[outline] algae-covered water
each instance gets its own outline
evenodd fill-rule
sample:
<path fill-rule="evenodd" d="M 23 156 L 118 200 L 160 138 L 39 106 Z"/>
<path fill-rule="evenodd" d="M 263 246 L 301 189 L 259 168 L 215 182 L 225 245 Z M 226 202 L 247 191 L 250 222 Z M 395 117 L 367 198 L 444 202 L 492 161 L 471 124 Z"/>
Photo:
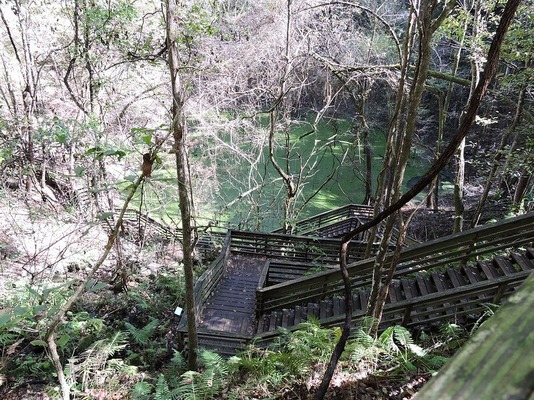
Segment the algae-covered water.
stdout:
<path fill-rule="evenodd" d="M 302 187 L 295 203 L 298 208 L 306 203 L 296 218 L 298 220 L 351 203 L 361 203 L 365 195 L 365 158 L 362 138 L 355 134 L 350 121 L 341 119 L 323 120 L 314 127 L 313 122 L 315 117 L 311 116 L 291 126 L 288 141 L 284 132 L 278 132 L 276 138 L 278 147 L 275 153 L 275 158 L 279 165 L 292 176 L 294 184 Z M 268 184 L 235 202 L 238 197 L 251 187 L 247 185 L 251 166 L 245 162 L 230 167 L 223 159 L 218 165 L 218 174 L 223 180 L 231 178 L 227 174 L 237 175 L 237 181 L 243 182 L 242 188 L 231 185 L 222 185 L 219 194 L 226 204 L 233 202 L 231 207 L 224 210 L 224 215 L 219 217 L 231 221 L 234 225 L 247 220 L 243 227 L 268 231 L 280 227 L 283 219 L 282 214 L 283 203 L 287 192 L 283 183 L 269 159 L 268 148 L 264 148 L 258 170 L 262 180 Z M 376 131 L 370 133 L 370 140 L 373 150 L 372 165 L 374 189 L 376 177 L 382 165 L 386 138 L 384 132 Z M 425 171 L 429 163 L 414 151 L 408 165 L 405 182 Z M 267 125 L 266 120 L 260 119 L 259 125 Z"/>
<path fill-rule="evenodd" d="M 190 152 L 191 164 L 202 170 L 192 172 L 193 185 L 196 189 L 195 197 L 196 223 L 204 226 L 210 221 L 219 221 L 219 225 L 241 229 L 271 231 L 280 227 L 283 221 L 283 206 L 287 192 L 284 184 L 269 158 L 268 139 L 268 121 L 266 116 L 259 116 L 255 122 L 253 131 L 192 132 L 190 139 L 193 143 Z M 361 203 L 365 195 L 364 173 L 365 163 L 364 145 L 361 137 L 354 133 L 351 121 L 344 119 L 324 119 L 315 125 L 313 115 L 289 126 L 289 137 L 282 131 L 276 133 L 275 160 L 291 177 L 294 184 L 299 188 L 294 207 L 299 211 L 294 220 L 300 220 L 351 203 Z M 177 199 L 174 156 L 166 155 L 165 167 L 157 169 L 144 191 L 142 209 L 153 217 L 170 224 L 179 224 L 179 211 Z M 372 149 L 372 182 L 374 191 L 376 177 L 382 166 L 386 137 L 382 131 L 369 132 Z M 414 149 L 405 174 L 405 182 L 423 173 L 428 167 L 428 160 Z M 136 197 L 132 206 L 139 207 L 140 197 Z"/>

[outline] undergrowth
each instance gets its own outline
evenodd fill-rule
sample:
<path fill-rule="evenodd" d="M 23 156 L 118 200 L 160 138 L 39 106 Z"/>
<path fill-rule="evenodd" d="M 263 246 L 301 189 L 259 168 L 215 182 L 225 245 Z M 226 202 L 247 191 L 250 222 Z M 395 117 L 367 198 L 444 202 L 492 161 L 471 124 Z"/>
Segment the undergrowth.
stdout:
<path fill-rule="evenodd" d="M 87 399 L 128 398 L 141 400 L 274 398 L 298 385 L 317 386 L 341 333 L 339 328 L 323 328 L 311 317 L 294 331 L 280 329 L 278 338 L 266 348 L 252 344 L 244 351 L 228 359 L 208 351 L 199 351 L 200 371 L 186 371 L 184 357 L 176 349 L 172 332 L 174 307 L 183 303 L 180 274 L 161 274 L 134 285 L 126 293 L 114 293 L 103 283 L 93 283 L 83 302 L 75 306 L 59 330 L 57 343 L 72 391 L 77 397 Z M 54 369 L 48 357 L 44 336 L 48 321 L 69 294 L 72 282 L 39 286 L 13 285 L 10 293 L 0 301 L 0 391 L 30 382 L 40 382 L 48 385 L 51 398 L 58 394 Z M 432 373 L 438 370 L 471 333 L 455 324 L 444 325 L 439 332 L 419 333 L 416 343 L 408 329 L 398 326 L 389 327 L 376 339 L 367 334 L 369 321 L 364 320 L 361 326 L 355 328 L 338 366 L 339 371 L 346 375 L 353 375 L 355 380 L 370 375 L 400 376 L 418 372 Z M 488 307 L 488 317 L 492 309 Z"/>

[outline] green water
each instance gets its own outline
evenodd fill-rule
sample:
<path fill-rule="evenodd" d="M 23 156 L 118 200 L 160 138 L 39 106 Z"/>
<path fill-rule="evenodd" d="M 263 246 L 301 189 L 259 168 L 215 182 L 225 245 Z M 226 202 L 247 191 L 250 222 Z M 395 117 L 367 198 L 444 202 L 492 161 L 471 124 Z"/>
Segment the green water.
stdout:
<path fill-rule="evenodd" d="M 239 152 L 250 153 L 256 147 L 257 168 L 251 171 L 250 164 L 234 151 L 228 151 L 226 145 L 235 145 L 236 136 L 217 132 L 218 139 L 201 132 L 191 132 L 190 141 L 198 144 L 190 150 L 191 163 L 213 169 L 214 159 L 216 163 L 215 171 L 210 174 L 193 172 L 193 185 L 196 189 L 195 207 L 198 226 L 206 225 L 210 219 L 235 228 L 266 231 L 271 231 L 280 227 L 283 221 L 283 206 L 286 195 L 285 186 L 269 160 L 267 122 L 266 117 L 260 117 L 255 122 L 258 128 L 254 134 L 247 132 L 234 132 L 239 138 Z M 295 220 L 299 220 L 352 203 L 361 203 L 365 195 L 364 175 L 365 161 L 363 142 L 352 133 L 350 120 L 323 120 L 313 129 L 313 116 L 291 126 L 289 144 L 291 149 L 288 160 L 284 151 L 285 135 L 281 131 L 276 137 L 278 145 L 275 155 L 277 161 L 284 169 L 287 164 L 296 181 L 301 165 L 308 160 L 309 166 L 303 170 L 302 190 L 295 201 L 298 209 L 320 188 L 319 192 L 303 207 Z M 142 210 L 155 218 L 172 225 L 179 224 L 179 212 L 177 196 L 174 155 L 162 153 L 163 165 L 158 167 L 144 189 Z M 373 150 L 373 192 L 375 187 L 376 177 L 382 165 L 386 139 L 384 133 L 377 131 L 369 134 Z M 405 181 L 426 171 L 428 163 L 423 156 L 414 151 L 407 167 Z M 251 175 L 254 182 L 269 182 L 265 186 L 253 191 L 248 195 L 236 200 L 254 185 L 248 180 Z M 140 196 L 136 196 L 131 206 L 138 209 L 140 202 Z"/>
<path fill-rule="evenodd" d="M 284 148 L 279 147 L 275 153 L 277 161 L 283 167 L 289 164 L 289 171 L 296 178 L 302 164 L 308 161 L 310 166 L 304 169 L 302 176 L 306 177 L 302 182 L 303 188 L 296 202 L 298 208 L 322 186 L 319 193 L 309 201 L 298 216 L 298 220 L 351 203 L 361 203 L 365 194 L 365 186 L 363 181 L 365 164 L 363 142 L 351 132 L 350 120 L 324 120 L 313 129 L 311 117 L 290 128 L 290 151 L 288 160 Z M 248 224 L 244 227 L 268 231 L 281 227 L 282 219 L 282 209 L 286 191 L 282 181 L 276 180 L 279 176 L 269 160 L 267 147 L 261 157 L 261 164 L 259 168 L 265 181 L 272 183 L 244 198 L 217 218 L 227 219 L 234 225 L 248 218 Z M 373 151 L 373 190 L 377 174 L 382 165 L 386 135 L 377 131 L 370 135 Z M 228 166 L 224 159 L 219 161 L 218 168 L 218 175 L 227 180 L 230 174 L 239 177 L 245 182 L 250 171 L 247 164 Z M 413 176 L 420 175 L 429 165 L 414 152 L 408 166 L 406 173 L 406 182 Z M 227 204 L 250 188 L 244 183 L 242 187 L 222 185 L 219 195 Z M 253 210 L 262 214 L 259 219 L 250 218 L 252 204 L 258 204 Z M 285 143 L 285 135 L 281 132 L 277 134 L 277 143 Z M 259 119 L 258 124 L 267 126 L 265 119 Z"/>

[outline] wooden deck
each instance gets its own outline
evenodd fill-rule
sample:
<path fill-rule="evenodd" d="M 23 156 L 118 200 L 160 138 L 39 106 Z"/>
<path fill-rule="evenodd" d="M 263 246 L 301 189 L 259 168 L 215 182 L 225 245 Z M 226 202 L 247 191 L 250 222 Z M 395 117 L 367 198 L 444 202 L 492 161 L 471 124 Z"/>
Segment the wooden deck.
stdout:
<path fill-rule="evenodd" d="M 255 312 L 256 304 L 256 291 L 260 277 L 266 258 L 264 257 L 237 255 L 233 254 L 229 256 L 225 273 L 213 294 L 206 303 L 198 325 L 199 330 L 220 331 L 239 334 L 252 337 L 255 332 L 256 326 Z"/>
<path fill-rule="evenodd" d="M 472 316 L 476 320 L 481 312 L 486 309 L 486 305 L 499 303 L 516 289 L 534 270 L 534 249 L 528 249 L 520 253 L 512 252 L 508 257 L 498 256 L 491 260 L 480 261 L 471 265 L 449 268 L 441 272 L 408 274 L 402 271 L 393 282 L 389 291 L 389 298 L 385 306 L 382 328 L 395 324 L 411 327 L 418 326 L 430 327 L 433 323 L 449 320 L 465 320 Z M 266 338 L 279 327 L 294 328 L 299 322 L 304 321 L 311 315 L 316 316 L 324 326 L 342 325 L 345 315 L 344 299 L 339 295 L 333 295 L 314 302 L 303 302 L 297 305 L 291 305 L 261 315 L 258 323 L 257 337 Z M 354 310 L 352 319 L 356 320 L 365 315 L 369 293 L 367 281 L 354 285 L 353 300 Z"/>

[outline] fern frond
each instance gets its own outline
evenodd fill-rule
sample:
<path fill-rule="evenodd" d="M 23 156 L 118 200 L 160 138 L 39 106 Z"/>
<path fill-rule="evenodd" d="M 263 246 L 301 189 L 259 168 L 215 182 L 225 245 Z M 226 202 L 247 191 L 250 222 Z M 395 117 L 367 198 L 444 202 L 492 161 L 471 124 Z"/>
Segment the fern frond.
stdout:
<path fill-rule="evenodd" d="M 137 328 L 133 325 L 128 322 L 124 323 L 126 328 L 131 335 L 135 342 L 139 345 L 146 345 L 155 333 L 155 330 L 159 324 L 160 321 L 157 319 L 152 319 L 147 325 L 142 328 Z"/>
<path fill-rule="evenodd" d="M 160 374 L 156 383 L 155 388 L 154 399 L 157 400 L 170 400 L 171 396 L 171 390 L 170 390 L 163 374 Z"/>

